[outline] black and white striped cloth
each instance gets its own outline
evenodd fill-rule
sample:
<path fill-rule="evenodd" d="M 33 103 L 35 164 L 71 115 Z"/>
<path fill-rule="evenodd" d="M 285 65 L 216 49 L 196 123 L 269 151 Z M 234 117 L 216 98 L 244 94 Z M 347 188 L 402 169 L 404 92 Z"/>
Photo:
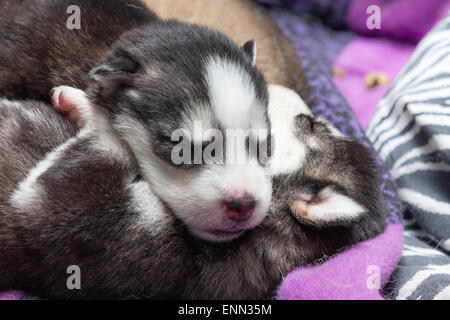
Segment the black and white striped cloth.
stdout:
<path fill-rule="evenodd" d="M 396 80 L 393 86 L 379 104 L 377 111 L 367 129 L 368 137 L 396 180 L 400 197 L 405 207 L 405 243 L 403 255 L 399 267 L 392 277 L 393 285 L 393 297 L 399 299 L 450 299 L 450 118 L 450 15 L 437 25 L 418 45 L 410 61 Z"/>

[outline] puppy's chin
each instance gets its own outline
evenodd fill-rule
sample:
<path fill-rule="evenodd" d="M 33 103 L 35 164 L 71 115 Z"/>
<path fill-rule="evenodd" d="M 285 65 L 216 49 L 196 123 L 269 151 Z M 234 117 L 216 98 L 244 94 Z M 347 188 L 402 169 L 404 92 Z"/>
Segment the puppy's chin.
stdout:
<path fill-rule="evenodd" d="M 216 212 L 214 213 L 193 214 L 187 215 L 185 211 L 179 218 L 183 222 L 190 233 L 199 239 L 211 242 L 225 242 L 233 240 L 239 237 L 248 231 L 258 226 L 263 221 L 267 214 L 268 210 L 264 205 L 260 205 L 250 219 L 242 222 L 234 222 L 227 218 L 225 212 L 221 213 Z M 178 214 L 174 212 L 176 216 Z M 192 217 L 196 217 L 193 220 Z"/>
<path fill-rule="evenodd" d="M 188 227 L 189 231 L 195 236 L 201 239 L 201 240 L 205 240 L 211 242 L 225 242 L 233 240 L 237 238 L 246 232 L 246 229 L 241 229 L 231 228 L 223 230 L 219 229 L 204 230 L 191 227 Z"/>

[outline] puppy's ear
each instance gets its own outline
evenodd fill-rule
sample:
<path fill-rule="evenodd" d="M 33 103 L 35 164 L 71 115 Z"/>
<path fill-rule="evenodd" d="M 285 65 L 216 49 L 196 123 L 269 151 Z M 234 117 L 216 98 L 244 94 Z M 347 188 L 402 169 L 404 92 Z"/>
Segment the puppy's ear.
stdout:
<path fill-rule="evenodd" d="M 138 70 L 139 66 L 138 63 L 129 57 L 123 56 L 118 56 L 103 64 L 93 69 L 88 73 L 91 79 L 99 83 L 100 86 L 108 91 L 112 91 L 116 89 L 122 85 L 127 84 L 131 82 L 134 75 Z"/>
<path fill-rule="evenodd" d="M 256 62 L 256 58 L 257 50 L 255 41 L 253 39 L 248 41 L 242 46 L 242 48 L 247 55 L 249 56 L 252 61 L 253 64 L 257 63 Z"/>
<path fill-rule="evenodd" d="M 315 196 L 307 196 L 307 197 L 300 195 L 293 197 L 290 204 L 290 208 L 295 217 L 301 221 L 307 223 L 320 226 L 324 225 L 346 225 L 357 219 L 367 211 L 363 206 L 351 198 L 338 191 L 334 187 L 328 186 L 319 191 Z"/>
<path fill-rule="evenodd" d="M 295 120 L 295 129 L 298 136 L 307 136 L 312 135 L 314 130 L 314 126 L 316 122 L 314 118 L 311 115 L 307 114 L 300 114 L 295 117 L 294 122 Z"/>

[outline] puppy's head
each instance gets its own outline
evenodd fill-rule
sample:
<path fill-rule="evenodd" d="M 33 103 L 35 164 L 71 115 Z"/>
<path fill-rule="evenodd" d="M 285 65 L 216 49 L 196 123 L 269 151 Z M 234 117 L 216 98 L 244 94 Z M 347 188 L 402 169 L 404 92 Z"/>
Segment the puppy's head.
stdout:
<path fill-rule="evenodd" d="M 223 35 L 205 28 L 172 21 L 153 24 L 126 34 L 119 40 L 114 51 L 105 63 L 91 71 L 92 83 L 88 91 L 92 102 L 110 111 L 115 127 L 130 146 L 138 159 L 143 177 L 152 185 L 153 189 L 172 211 L 182 220 L 192 233 L 206 240 L 219 241 L 229 240 L 258 225 L 267 213 L 271 197 L 271 178 L 266 173 L 265 163 L 269 156 L 270 126 L 267 114 L 268 94 L 264 78 L 254 65 L 255 57 L 255 48 L 252 40 L 240 48 Z"/>
<path fill-rule="evenodd" d="M 290 177 L 292 185 L 298 186 L 295 190 L 291 188 L 289 203 L 290 208 L 295 217 L 302 222 L 318 226 L 345 225 L 350 225 L 369 217 L 374 217 L 379 221 L 384 220 L 380 202 L 379 175 L 375 158 L 371 150 L 367 148 L 357 141 L 345 137 L 325 120 L 315 119 L 308 115 L 301 114 L 294 119 L 298 138 L 307 148 L 304 164 L 295 174 Z"/>
<path fill-rule="evenodd" d="M 384 216 L 380 200 L 379 175 L 378 168 L 373 152 L 357 141 L 348 138 L 341 134 L 338 130 L 325 120 L 314 118 L 299 97 L 292 91 L 282 87 L 271 86 L 269 112 L 272 123 L 272 134 L 275 147 L 271 162 L 271 172 L 274 176 L 274 189 L 273 204 L 275 211 L 286 206 L 296 220 L 316 227 L 337 226 L 349 226 L 354 225 L 363 220 L 374 221 L 374 226 L 384 227 Z M 275 96 L 279 96 L 275 101 L 271 98 Z"/>

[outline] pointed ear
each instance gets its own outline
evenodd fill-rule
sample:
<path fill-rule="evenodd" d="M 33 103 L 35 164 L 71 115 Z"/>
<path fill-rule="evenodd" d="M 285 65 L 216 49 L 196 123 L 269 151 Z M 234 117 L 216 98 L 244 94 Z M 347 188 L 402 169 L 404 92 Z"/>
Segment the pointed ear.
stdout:
<path fill-rule="evenodd" d="M 309 136 L 313 134 L 314 124 L 315 124 L 315 120 L 311 115 L 307 114 L 299 114 L 294 118 L 295 124 L 294 122 L 296 132 L 298 136 L 302 137 Z"/>
<path fill-rule="evenodd" d="M 122 85 L 130 83 L 134 75 L 137 71 L 139 67 L 138 63 L 132 59 L 128 57 L 123 56 L 119 56 L 91 70 L 89 73 L 90 78 L 95 81 L 99 83 L 101 87 L 109 91 L 115 90 Z"/>
<path fill-rule="evenodd" d="M 253 39 L 248 41 L 242 46 L 242 48 L 247 55 L 249 56 L 253 63 L 254 65 L 256 62 L 256 58 L 257 50 L 256 45 L 254 40 Z"/>

